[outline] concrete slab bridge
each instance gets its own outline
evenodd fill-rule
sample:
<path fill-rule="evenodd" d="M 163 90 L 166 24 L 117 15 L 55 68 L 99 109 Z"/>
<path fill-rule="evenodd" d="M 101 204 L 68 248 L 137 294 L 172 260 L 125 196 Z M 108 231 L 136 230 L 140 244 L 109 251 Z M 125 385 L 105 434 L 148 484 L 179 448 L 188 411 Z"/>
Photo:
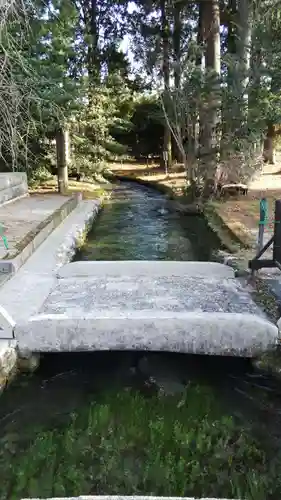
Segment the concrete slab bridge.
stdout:
<path fill-rule="evenodd" d="M 19 353 L 112 350 L 145 350 L 254 357 L 276 345 L 279 337 L 278 327 L 270 321 L 255 303 L 246 287 L 236 278 L 231 267 L 213 262 L 137 261 L 84 261 L 68 263 L 60 268 L 36 311 L 28 317 L 15 321 L 9 315 L 9 311 L 1 310 L 2 320 L 2 338 L 14 337 Z"/>
<path fill-rule="evenodd" d="M 1 271 L 5 277 L 0 288 L 0 386 L 15 363 L 18 355 L 25 356 L 35 353 L 73 351 L 120 350 L 144 350 L 255 357 L 279 343 L 279 328 L 270 321 L 253 300 L 247 287 L 236 278 L 232 268 L 215 262 L 165 261 L 95 261 L 70 262 L 83 233 L 91 226 L 101 206 L 101 200 L 82 200 L 81 196 L 67 199 L 54 197 L 28 197 L 26 176 L 19 174 L 0 177 L 0 193 L 1 217 L 10 228 L 9 255 L 1 255 Z M 19 253 L 15 253 L 19 235 L 27 244 L 26 225 L 33 234 L 38 222 L 40 231 Z M 19 213 L 22 221 L 13 229 Z M 51 212 L 54 220 L 49 221 Z"/>

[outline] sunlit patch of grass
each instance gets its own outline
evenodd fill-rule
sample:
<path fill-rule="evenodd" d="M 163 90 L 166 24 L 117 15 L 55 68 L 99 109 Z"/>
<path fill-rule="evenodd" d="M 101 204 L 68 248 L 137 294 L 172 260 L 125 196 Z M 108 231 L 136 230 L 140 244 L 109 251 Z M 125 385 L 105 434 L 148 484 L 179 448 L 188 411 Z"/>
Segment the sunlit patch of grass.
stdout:
<path fill-rule="evenodd" d="M 100 184 L 96 182 L 82 181 L 77 182 L 76 180 L 69 179 L 67 192 L 65 194 L 68 196 L 81 192 L 84 199 L 95 199 L 105 196 L 106 192 Z M 38 182 L 32 184 L 29 188 L 30 193 L 48 194 L 48 193 L 52 194 L 58 192 L 57 179 L 55 176 L 47 180 Z"/>
<path fill-rule="evenodd" d="M 128 495 L 149 494 L 167 496 L 219 497 L 264 500 L 270 498 L 271 490 L 275 488 L 274 494 L 278 493 L 277 471 L 268 471 L 265 454 L 247 432 L 238 427 L 232 418 L 222 415 L 220 406 L 208 388 L 190 386 L 181 400 L 179 396 L 155 396 L 148 398 L 130 390 L 117 393 L 105 393 L 99 400 L 71 415 L 67 426 L 44 430 L 38 430 L 28 448 L 20 451 L 1 443 L 0 464 L 1 500 L 17 500 L 22 497 L 75 496 L 81 494 L 103 494 Z"/>

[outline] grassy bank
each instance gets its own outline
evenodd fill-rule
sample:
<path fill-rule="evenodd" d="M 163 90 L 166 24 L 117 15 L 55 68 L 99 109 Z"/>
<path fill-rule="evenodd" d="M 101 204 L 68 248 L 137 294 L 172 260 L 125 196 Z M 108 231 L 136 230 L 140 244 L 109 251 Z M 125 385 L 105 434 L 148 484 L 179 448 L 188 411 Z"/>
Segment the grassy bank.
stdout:
<path fill-rule="evenodd" d="M 83 181 L 78 182 L 74 180 L 70 179 L 68 185 L 68 189 L 65 196 L 70 196 L 77 193 L 81 192 L 84 199 L 95 199 L 106 196 L 106 192 L 102 184 L 97 182 Z M 51 193 L 53 194 L 57 192 L 57 178 L 54 176 L 46 180 L 41 180 L 37 182 L 33 182 L 29 187 L 30 194 L 46 194 Z"/>
<path fill-rule="evenodd" d="M 70 415 L 68 426 L 49 429 L 35 429 L 24 451 L 15 448 L 12 436 L 1 443 L 1 465 L 0 470 L 1 500 L 14 500 L 25 497 L 75 496 L 81 494 L 149 494 L 167 496 L 181 496 L 239 498 L 246 500 L 268 500 L 280 492 L 280 478 L 276 469 L 269 470 L 265 453 L 246 431 L 241 430 L 230 417 L 222 415 L 220 406 L 208 387 L 190 386 L 184 396 L 153 396 L 148 399 L 136 392 L 126 391 L 101 396 L 100 400 Z"/>

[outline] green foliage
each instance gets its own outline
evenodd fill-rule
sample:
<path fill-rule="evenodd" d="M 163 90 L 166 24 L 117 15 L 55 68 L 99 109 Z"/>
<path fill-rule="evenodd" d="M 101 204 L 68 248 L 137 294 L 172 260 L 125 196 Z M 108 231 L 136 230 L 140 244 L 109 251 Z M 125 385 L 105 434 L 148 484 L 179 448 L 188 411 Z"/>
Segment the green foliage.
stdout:
<path fill-rule="evenodd" d="M 0 149 L 2 169 L 15 169 L 33 170 L 41 165 L 48 166 L 55 160 L 53 139 L 57 128 L 66 125 L 70 127 L 72 134 L 72 163 L 91 171 L 98 170 L 112 157 L 129 154 L 138 158 L 149 155 L 161 156 L 165 124 L 168 120 L 173 136 L 181 134 L 179 143 L 185 155 L 197 162 L 206 144 L 196 148 L 197 143 L 207 138 L 194 132 L 199 115 L 201 122 L 209 120 L 210 110 L 216 100 L 221 112 L 216 128 L 220 143 L 216 149 L 224 152 L 224 158 L 240 153 L 246 157 L 248 149 L 252 152 L 265 134 L 268 123 L 281 124 L 281 23 L 276 0 L 250 2 L 253 8 L 252 22 L 251 69 L 244 75 L 238 48 L 238 26 L 232 21 L 234 35 L 231 42 L 229 35 L 231 12 L 226 7 L 226 2 L 221 2 L 222 19 L 221 42 L 222 54 L 221 77 L 214 93 L 214 85 L 208 75 L 203 73 L 198 63 L 205 49 L 197 37 L 199 14 L 198 6 L 189 2 L 165 3 L 166 26 L 165 34 L 168 38 L 168 64 L 170 68 L 170 87 L 163 96 L 163 39 L 160 3 L 139 0 L 128 8 L 128 0 L 85 1 L 59 0 L 35 0 L 18 4 L 17 11 L 10 9 L 1 26 L 0 58 L 3 63 L 0 102 Z M 128 59 L 120 49 L 120 44 L 125 34 L 129 36 L 136 66 L 133 72 Z M 178 8 L 180 30 L 175 34 L 175 15 Z M 247 97 L 240 92 L 248 77 Z M 157 88 L 159 99 L 150 91 Z M 180 74 L 179 88 L 175 77 Z M 248 97 L 248 110 L 244 104 Z M 204 168 L 211 162 L 205 160 Z M 175 44 L 178 40 L 177 54 Z"/>
<path fill-rule="evenodd" d="M 28 180 L 29 186 L 34 186 L 39 185 L 47 181 L 52 179 L 52 176 L 50 172 L 47 168 L 43 166 L 40 166 L 36 169 L 27 171 L 29 175 Z"/>
<path fill-rule="evenodd" d="M 2 32 L 0 48 L 4 58 L 7 54 L 9 63 L 7 69 L 10 86 L 15 89 L 14 94 L 17 101 L 10 104 L 10 116 L 15 134 L 7 148 L 3 139 L 0 144 L 3 161 L 7 168 L 32 169 L 41 164 L 42 158 L 38 158 L 38 148 L 46 158 L 47 150 L 46 137 L 54 134 L 55 128 L 72 114 L 77 102 L 78 86 L 68 74 L 70 57 L 74 54 L 75 30 L 77 15 L 72 0 L 58 0 L 52 4 L 38 0 L 32 5 L 27 5 L 26 11 L 20 10 L 17 16 L 9 17 Z"/>
<path fill-rule="evenodd" d="M 130 120 L 123 129 L 115 129 L 114 135 L 118 141 L 127 146 L 128 154 L 139 159 L 149 156 L 160 156 L 162 147 L 162 143 L 164 131 L 164 118 L 159 99 L 155 96 L 150 97 L 142 97 L 137 99 L 136 98 L 131 107 L 130 114 Z"/>

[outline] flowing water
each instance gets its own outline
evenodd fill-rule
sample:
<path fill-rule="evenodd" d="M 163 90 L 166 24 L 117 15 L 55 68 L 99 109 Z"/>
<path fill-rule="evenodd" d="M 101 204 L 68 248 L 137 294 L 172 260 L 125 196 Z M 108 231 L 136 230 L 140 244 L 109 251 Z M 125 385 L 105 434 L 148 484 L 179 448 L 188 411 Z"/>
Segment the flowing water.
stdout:
<path fill-rule="evenodd" d="M 43 357 L 39 369 L 33 375 L 21 375 L 1 396 L 0 415 L 0 437 L 2 445 L 7 442 L 16 450 L 23 449 L 31 442 L 38 429 L 51 429 L 68 421 L 69 414 L 92 401 L 100 391 L 109 387 L 121 388 L 128 385 L 143 391 L 148 390 L 145 384 L 145 376 L 136 369 L 140 358 L 145 353 L 102 353 L 65 354 L 50 354 Z M 76 256 L 76 260 L 211 260 L 215 255 L 220 243 L 208 228 L 203 218 L 186 216 L 170 211 L 168 202 L 164 196 L 147 188 L 118 184 L 114 190 L 112 198 L 105 205 L 88 236 L 86 244 Z M 211 385 L 223 401 L 227 411 L 260 433 L 262 438 L 270 437 L 270 450 L 280 447 L 280 436 L 281 390 L 278 383 L 265 374 L 254 370 L 248 360 L 171 354 L 163 357 L 168 371 L 171 365 L 176 366 L 175 373 L 176 381 L 181 383 L 184 378 L 197 380 Z M 155 357 L 152 363 L 155 369 Z"/>
<path fill-rule="evenodd" d="M 203 260 L 212 260 L 212 254 L 219 248 L 219 242 L 215 236 L 208 227 L 204 219 L 199 217 L 185 216 L 169 210 L 169 202 L 163 195 L 144 187 L 133 187 L 127 184 L 125 186 L 119 185 L 115 190 L 112 198 L 105 207 L 89 235 L 85 247 L 76 256 L 76 260 Z"/>

